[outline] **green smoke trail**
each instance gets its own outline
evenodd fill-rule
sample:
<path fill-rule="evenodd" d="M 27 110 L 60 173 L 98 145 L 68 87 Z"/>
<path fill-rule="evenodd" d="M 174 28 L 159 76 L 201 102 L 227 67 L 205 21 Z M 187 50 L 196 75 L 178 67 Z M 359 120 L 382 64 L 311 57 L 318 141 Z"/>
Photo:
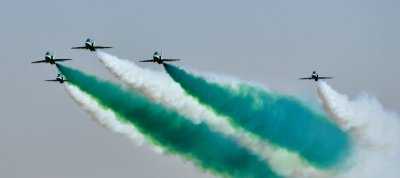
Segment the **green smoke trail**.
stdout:
<path fill-rule="evenodd" d="M 69 83 L 77 87 L 99 101 L 104 107 L 112 109 L 115 113 L 133 124 L 149 139 L 154 143 L 161 146 L 165 150 L 170 153 L 179 154 L 205 169 L 222 176 L 231 177 L 278 177 L 269 167 L 256 156 L 252 154 L 246 149 L 238 145 L 231 139 L 224 137 L 213 131 L 206 124 L 195 124 L 182 116 L 157 104 L 152 103 L 138 93 L 128 91 L 113 83 L 101 80 L 74 69 L 61 65 L 57 64 L 58 69 L 65 76 Z"/>
<path fill-rule="evenodd" d="M 195 97 L 199 102 L 208 106 L 216 112 L 229 117 L 232 124 L 243 128 L 262 138 L 287 149 L 296 152 L 312 164 L 321 168 L 328 168 L 337 164 L 345 157 L 349 150 L 350 144 L 349 137 L 335 125 L 327 120 L 326 116 L 322 116 L 315 113 L 303 105 L 293 97 L 284 96 L 274 93 L 267 92 L 249 85 L 241 84 L 238 89 L 210 82 L 200 77 L 195 76 L 177 67 L 164 63 L 164 67 L 170 76 L 189 94 Z"/>

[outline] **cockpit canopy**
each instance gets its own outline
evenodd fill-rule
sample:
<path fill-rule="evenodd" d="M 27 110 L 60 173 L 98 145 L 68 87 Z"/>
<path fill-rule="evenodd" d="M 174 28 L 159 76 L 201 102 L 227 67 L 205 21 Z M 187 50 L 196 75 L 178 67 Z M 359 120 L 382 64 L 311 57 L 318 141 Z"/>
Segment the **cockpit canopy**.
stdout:
<path fill-rule="evenodd" d="M 48 56 L 54 56 L 54 53 L 49 51 L 47 51 L 45 55 Z"/>
<path fill-rule="evenodd" d="M 86 43 L 94 43 L 94 40 L 90 38 L 89 37 L 86 41 Z"/>

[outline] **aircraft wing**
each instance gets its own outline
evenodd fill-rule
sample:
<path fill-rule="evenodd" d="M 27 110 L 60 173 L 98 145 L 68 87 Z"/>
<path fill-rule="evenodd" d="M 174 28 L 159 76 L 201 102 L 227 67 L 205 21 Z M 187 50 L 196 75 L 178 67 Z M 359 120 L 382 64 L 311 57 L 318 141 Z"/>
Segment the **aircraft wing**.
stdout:
<path fill-rule="evenodd" d="M 73 59 L 54 59 L 54 61 L 64 61 L 71 60 Z"/>
<path fill-rule="evenodd" d="M 181 59 L 162 59 L 162 61 L 179 61 Z"/>
<path fill-rule="evenodd" d="M 138 62 L 156 62 L 152 59 L 150 60 L 142 60 Z"/>
<path fill-rule="evenodd" d="M 314 78 L 309 77 L 305 77 L 307 78 L 299 78 L 299 80 L 310 80 Z"/>
<path fill-rule="evenodd" d="M 333 79 L 333 77 L 317 77 L 320 79 Z"/>
<path fill-rule="evenodd" d="M 57 82 L 59 80 L 54 79 L 52 80 L 44 80 L 46 81 L 50 81 Z"/>
<path fill-rule="evenodd" d="M 30 63 L 44 63 L 48 61 L 45 60 L 41 60 L 39 61 L 34 61 Z"/>
<path fill-rule="evenodd" d="M 93 47 L 96 49 L 103 49 L 112 48 L 112 47 L 98 46 Z"/>
<path fill-rule="evenodd" d="M 86 49 L 86 47 L 73 47 L 70 49 Z"/>

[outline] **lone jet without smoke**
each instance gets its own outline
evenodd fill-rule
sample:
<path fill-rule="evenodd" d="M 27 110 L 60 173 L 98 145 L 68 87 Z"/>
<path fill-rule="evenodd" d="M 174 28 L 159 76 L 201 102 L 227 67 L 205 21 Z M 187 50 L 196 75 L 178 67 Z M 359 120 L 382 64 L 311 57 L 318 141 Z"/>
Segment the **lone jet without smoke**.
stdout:
<path fill-rule="evenodd" d="M 303 80 L 313 80 L 318 81 L 320 79 L 333 79 L 333 77 L 319 77 L 319 76 L 316 71 L 313 71 L 312 75 L 310 76 L 312 77 L 300 78 L 298 79 Z"/>
<path fill-rule="evenodd" d="M 61 84 L 65 82 L 66 81 L 68 80 L 64 79 L 64 77 L 60 74 L 58 74 L 56 78 L 57 79 L 50 80 L 46 80 L 44 81 L 58 82 Z"/>
<path fill-rule="evenodd" d="M 96 49 L 100 49 L 113 48 L 111 47 L 101 46 L 97 46 L 95 45 L 95 41 L 92 39 L 88 38 L 85 42 L 85 46 L 79 47 L 73 47 L 70 49 L 83 49 L 92 51 L 96 51 Z"/>
<path fill-rule="evenodd" d="M 46 52 L 45 56 L 45 60 L 35 61 L 31 63 L 46 63 L 55 64 L 55 62 L 59 62 L 69 60 L 73 60 L 71 59 L 54 59 L 54 53 L 52 52 Z"/>
<path fill-rule="evenodd" d="M 164 62 L 171 61 L 169 62 L 174 61 L 178 61 L 181 59 L 162 59 L 162 52 L 160 52 L 156 51 L 153 56 L 153 59 L 147 60 L 143 60 L 138 62 L 157 62 L 159 64 L 163 64 Z"/>

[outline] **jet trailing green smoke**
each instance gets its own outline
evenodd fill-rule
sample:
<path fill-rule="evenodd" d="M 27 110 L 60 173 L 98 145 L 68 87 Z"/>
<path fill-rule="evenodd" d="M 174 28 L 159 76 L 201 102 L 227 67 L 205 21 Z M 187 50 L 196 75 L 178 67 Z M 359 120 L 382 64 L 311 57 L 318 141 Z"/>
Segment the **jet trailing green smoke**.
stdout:
<path fill-rule="evenodd" d="M 101 80 L 93 76 L 88 75 L 80 71 L 61 65 L 57 64 L 58 69 L 67 78 L 69 83 L 75 86 L 95 99 L 104 107 L 112 110 L 120 117 L 131 123 L 152 142 L 162 147 L 166 152 L 183 156 L 185 159 L 193 161 L 197 165 L 216 174 L 226 177 L 280 177 L 272 171 L 269 166 L 258 157 L 252 154 L 246 149 L 240 146 L 232 140 L 223 136 L 212 130 L 205 124 L 194 124 L 188 119 L 171 110 L 165 108 L 160 105 L 151 102 L 138 93 L 126 90 L 117 85 L 110 82 Z"/>
<path fill-rule="evenodd" d="M 228 117 L 231 123 L 275 144 L 297 153 L 310 163 L 320 168 L 329 168 L 336 165 L 342 161 L 349 151 L 351 145 L 348 135 L 331 122 L 327 116 L 315 113 L 293 97 L 285 96 L 276 93 L 268 92 L 264 90 L 244 84 L 238 85 L 238 89 L 216 83 L 210 82 L 204 78 L 196 76 L 170 64 L 164 64 L 164 67 L 168 73 L 188 94 L 193 96 L 201 103 L 206 105 L 217 113 Z"/>

